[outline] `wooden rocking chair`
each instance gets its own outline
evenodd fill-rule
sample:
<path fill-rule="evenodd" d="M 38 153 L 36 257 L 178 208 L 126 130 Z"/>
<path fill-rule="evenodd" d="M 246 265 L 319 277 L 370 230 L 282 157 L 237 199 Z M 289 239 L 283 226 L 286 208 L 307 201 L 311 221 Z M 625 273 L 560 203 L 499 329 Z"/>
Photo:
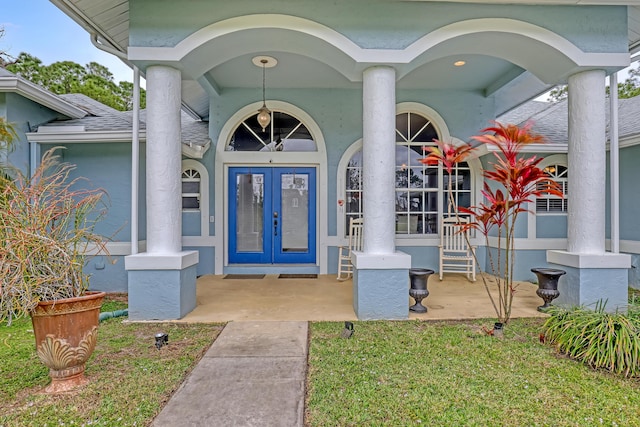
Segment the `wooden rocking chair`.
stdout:
<path fill-rule="evenodd" d="M 461 224 L 465 224 L 469 221 L 464 218 L 449 217 L 442 220 L 439 250 L 439 279 L 443 280 L 443 273 L 465 273 L 470 281 L 476 281 L 475 264 L 475 246 L 468 246 L 468 241 L 469 231 L 462 231 Z"/>
<path fill-rule="evenodd" d="M 353 277 L 353 266 L 351 262 L 351 255 L 352 251 L 361 251 L 363 244 L 363 218 L 351 218 L 350 220 L 348 240 L 348 246 L 340 246 L 339 248 L 338 273 L 337 280 L 343 281 Z"/>

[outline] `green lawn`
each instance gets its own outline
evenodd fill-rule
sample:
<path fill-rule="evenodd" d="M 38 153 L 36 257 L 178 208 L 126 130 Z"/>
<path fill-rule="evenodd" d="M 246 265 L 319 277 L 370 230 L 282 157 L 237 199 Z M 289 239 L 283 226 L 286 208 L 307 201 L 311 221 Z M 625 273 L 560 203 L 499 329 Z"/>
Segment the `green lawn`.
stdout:
<path fill-rule="evenodd" d="M 490 325 L 492 321 L 432 322 L 415 321 L 393 322 L 355 322 L 355 333 L 351 339 L 340 338 L 343 323 L 323 322 L 310 324 L 310 346 L 306 422 L 307 426 L 403 426 L 416 425 L 451 426 L 640 426 L 640 380 L 623 378 L 599 371 L 557 354 L 552 347 L 540 343 L 539 334 L 543 320 L 523 319 L 510 322 L 502 340 L 481 333 L 481 325 Z M 10 327 L 0 326 L 0 427 L 45 426 L 147 426 L 221 331 L 223 325 L 198 324 L 190 325 L 142 323 L 134 324 L 122 323 L 122 317 L 101 322 L 97 349 L 86 368 L 91 384 L 75 392 L 56 396 L 40 394 L 49 381 L 46 370 L 37 359 L 29 318 L 17 321 Z M 159 351 L 155 348 L 153 336 L 160 331 L 169 333 L 169 346 Z M 111 298 L 102 311 L 113 311 L 124 307 L 124 302 Z"/>
<path fill-rule="evenodd" d="M 87 365 L 86 375 L 91 380 L 90 384 L 76 392 L 54 396 L 40 393 L 49 382 L 48 371 L 37 358 L 30 319 L 15 321 L 12 326 L 0 325 L 0 427 L 50 426 L 144 426 L 149 424 L 222 329 L 223 325 L 200 324 L 186 325 L 145 323 L 129 324 L 122 323 L 123 318 L 116 318 L 101 322 L 96 350 Z M 169 345 L 158 351 L 154 345 L 154 336 L 159 330 L 169 334 Z M 110 300 L 103 307 L 103 311 L 113 311 L 127 306 L 122 302 Z"/>
<path fill-rule="evenodd" d="M 418 321 L 396 322 L 357 322 L 352 339 L 344 339 L 339 336 L 343 325 L 339 323 L 315 323 L 311 325 L 311 343 L 309 361 L 309 382 L 306 419 L 309 426 L 402 426 L 417 425 L 450 426 L 640 426 L 640 382 L 636 379 L 626 379 L 598 371 L 556 354 L 553 348 L 540 343 L 539 334 L 542 321 L 527 319 L 510 321 L 502 340 L 481 333 L 481 325 L 489 322 L 461 322 L 435 323 Z"/>

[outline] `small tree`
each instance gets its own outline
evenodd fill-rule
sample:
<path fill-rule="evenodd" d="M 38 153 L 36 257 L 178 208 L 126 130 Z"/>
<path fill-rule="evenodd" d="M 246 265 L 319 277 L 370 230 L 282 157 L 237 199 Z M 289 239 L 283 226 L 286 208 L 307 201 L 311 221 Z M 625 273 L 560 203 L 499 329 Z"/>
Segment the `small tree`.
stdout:
<path fill-rule="evenodd" d="M 472 220 L 467 224 L 462 224 L 462 230 L 474 229 L 485 236 L 485 245 L 489 247 L 489 237 L 494 231 L 498 241 L 497 255 L 487 250 L 491 271 L 495 277 L 498 296 L 497 301 L 492 293 L 485 275 L 481 274 L 484 286 L 497 315 L 499 322 L 506 324 L 510 318 L 513 298 L 516 288 L 513 277 L 515 261 L 515 225 L 519 214 L 528 211 L 526 205 L 537 197 L 549 194 L 563 196 L 558 184 L 549 177 L 539 166 L 542 159 L 535 156 L 525 157 L 521 156 L 522 147 L 530 144 L 544 142 L 542 136 L 532 133 L 530 123 L 522 127 L 497 123 L 493 126 L 482 130 L 483 134 L 472 138 L 477 141 L 495 148 L 494 161 L 490 163 L 491 168 L 484 171 L 483 175 L 486 181 L 482 193 L 486 201 L 470 208 L 456 206 L 450 184 L 448 190 L 449 204 L 456 216 L 460 213 L 469 214 Z M 442 163 L 445 170 L 451 177 L 454 165 L 465 160 L 475 149 L 468 145 L 457 147 L 441 141 L 436 141 L 436 147 L 426 147 L 427 156 L 420 161 L 427 164 Z M 479 270 L 484 270 L 476 257 Z M 495 184 L 493 189 L 490 182 Z"/>

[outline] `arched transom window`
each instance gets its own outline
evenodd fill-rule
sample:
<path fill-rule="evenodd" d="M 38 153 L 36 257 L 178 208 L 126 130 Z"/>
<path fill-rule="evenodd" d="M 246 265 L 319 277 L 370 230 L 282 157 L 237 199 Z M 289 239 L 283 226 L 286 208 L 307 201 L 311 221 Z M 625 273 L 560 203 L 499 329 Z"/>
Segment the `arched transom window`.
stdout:
<path fill-rule="evenodd" d="M 284 112 L 278 111 L 271 111 L 271 121 L 268 127 L 263 131 L 257 120 L 257 113 L 249 117 L 239 124 L 232 134 L 229 142 L 226 148 L 227 151 L 251 151 L 274 152 L 280 151 L 301 152 L 317 151 L 317 147 L 313 137 L 306 126 L 297 118 Z"/>
<path fill-rule="evenodd" d="M 536 213 L 540 214 L 563 213 L 567 212 L 568 169 L 567 166 L 560 164 L 552 164 L 545 167 L 544 171 L 549 177 L 559 184 L 560 188 L 562 189 L 563 197 L 561 197 L 554 195 L 547 195 L 537 198 L 536 203 Z"/>
<path fill-rule="evenodd" d="M 447 188 L 449 176 L 444 172 L 441 165 L 425 165 L 418 160 L 425 156 L 424 147 L 434 145 L 433 140 L 439 138 L 437 130 L 427 118 L 417 113 L 399 113 L 396 118 L 395 191 L 396 235 L 425 235 L 438 233 L 438 217 L 450 215 L 454 209 L 448 206 Z M 346 213 L 345 224 L 349 224 L 350 217 L 362 217 L 362 151 L 357 151 L 347 164 L 345 181 Z M 468 163 L 459 163 L 452 176 L 452 191 L 456 205 L 467 207 L 471 206 L 471 172 Z M 345 225 L 345 230 L 349 228 Z"/>
<path fill-rule="evenodd" d="M 182 210 L 200 210 L 201 183 L 201 177 L 200 172 L 194 169 L 185 169 L 182 173 Z"/>

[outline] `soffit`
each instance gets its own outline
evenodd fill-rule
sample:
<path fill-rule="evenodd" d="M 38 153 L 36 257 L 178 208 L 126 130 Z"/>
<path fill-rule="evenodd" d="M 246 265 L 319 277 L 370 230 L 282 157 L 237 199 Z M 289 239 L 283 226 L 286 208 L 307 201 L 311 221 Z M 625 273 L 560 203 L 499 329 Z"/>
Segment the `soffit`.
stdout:
<path fill-rule="evenodd" d="M 90 33 L 96 33 L 125 53 L 128 45 L 129 30 L 129 0 L 49 0 L 78 23 Z M 629 24 L 628 33 L 630 50 L 640 51 L 640 0 L 604 0 L 600 1 L 582 0 L 543 0 L 526 2 L 530 4 L 542 4 L 551 5 L 555 4 L 574 5 L 629 5 Z M 515 1 L 501 0 L 453 0 L 453 2 L 482 3 L 520 3 Z M 408 0 L 412 1 L 437 1 L 435 0 Z"/>
<path fill-rule="evenodd" d="M 398 84 L 399 89 L 414 89 L 420 87 L 430 90 L 429 82 L 436 82 L 439 89 L 463 88 L 484 91 L 490 90 L 491 82 L 503 76 L 518 75 L 518 67 L 511 66 L 498 59 L 474 57 L 470 62 L 479 68 L 466 67 L 453 74 L 449 73 L 451 61 L 461 58 L 443 58 L 403 77 Z M 127 51 L 129 35 L 129 0 L 49 0 L 89 32 L 96 35 L 123 53 Z M 208 117 L 208 96 L 214 86 L 214 91 L 234 87 L 258 87 L 261 82 L 258 70 L 247 62 L 250 58 L 239 56 L 208 71 L 205 76 L 214 85 L 207 88 L 192 80 L 186 80 L 183 85 L 183 101 L 190 109 L 201 117 Z M 290 67 L 279 66 L 278 71 L 269 77 L 269 86 L 274 87 L 321 88 L 359 88 L 360 84 L 348 80 L 331 68 L 312 58 L 274 52 L 273 54 Z M 629 6 L 629 24 L 628 31 L 630 53 L 640 52 L 640 0 L 619 1 L 544 0 L 527 2 L 531 4 L 553 4 L 616 5 L 625 4 Z M 514 1 L 496 0 L 464 0 L 464 2 L 487 3 L 515 3 Z M 413 1 L 433 1 L 431 0 L 409 0 Z"/>

